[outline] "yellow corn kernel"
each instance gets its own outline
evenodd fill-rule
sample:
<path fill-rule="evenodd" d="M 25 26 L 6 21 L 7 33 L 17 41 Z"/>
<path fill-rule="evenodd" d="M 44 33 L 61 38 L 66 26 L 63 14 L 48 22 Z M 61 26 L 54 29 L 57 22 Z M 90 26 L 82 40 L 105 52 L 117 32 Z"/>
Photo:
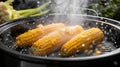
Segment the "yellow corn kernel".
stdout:
<path fill-rule="evenodd" d="M 31 46 L 31 50 L 34 55 L 40 55 L 40 56 L 49 54 L 59 49 L 60 49 L 60 48 L 63 44 L 69 40 L 74 36 L 84 30 L 83 29 L 81 26 L 75 26 L 73 27 L 66 27 L 55 31 L 50 33 L 42 38 L 38 40 Z"/>
<path fill-rule="evenodd" d="M 96 55 L 100 55 L 102 52 L 100 50 L 96 50 L 95 53 Z"/>
<path fill-rule="evenodd" d="M 77 49 L 78 50 L 82 51 L 86 49 L 91 45 L 95 45 L 94 44 L 102 41 L 104 37 L 104 35 L 102 31 L 98 28 L 93 28 L 86 30 L 80 33 L 74 37 L 69 41 L 62 46 L 61 51 L 61 55 L 64 56 L 70 56 L 75 53 L 76 53 Z"/>
<path fill-rule="evenodd" d="M 30 30 L 29 30 L 26 32 L 16 37 L 16 42 L 18 46 L 30 46 L 36 41 L 45 35 L 55 30 L 62 28 L 64 25 L 63 23 L 57 23 L 55 24 L 50 24 L 45 26 L 41 25 L 38 27 L 34 29 Z"/>

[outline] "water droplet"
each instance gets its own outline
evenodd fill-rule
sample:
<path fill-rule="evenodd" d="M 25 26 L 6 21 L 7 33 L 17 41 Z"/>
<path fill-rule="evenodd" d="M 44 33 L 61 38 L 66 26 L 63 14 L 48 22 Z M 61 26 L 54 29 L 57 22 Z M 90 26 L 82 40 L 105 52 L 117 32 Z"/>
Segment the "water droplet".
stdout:
<path fill-rule="evenodd" d="M 96 25 L 98 25 L 98 22 L 96 22 Z"/>
<path fill-rule="evenodd" d="M 105 27 L 101 26 L 102 29 L 104 29 L 104 28 Z M 103 30 L 103 31 L 104 31 L 105 30 Z"/>
<path fill-rule="evenodd" d="M 114 49 L 111 49 L 112 52 Z"/>
<path fill-rule="evenodd" d="M 29 24 L 28 22 L 27 24 Z"/>
<path fill-rule="evenodd" d="M 66 49 L 64 49 L 64 52 L 66 52 Z"/>
<path fill-rule="evenodd" d="M 82 44 L 82 47 L 85 47 L 85 44 Z"/>
<path fill-rule="evenodd" d="M 110 28 L 109 30 L 110 34 L 112 31 Z"/>
<path fill-rule="evenodd" d="M 105 33 L 108 35 L 109 35 L 109 32 Z"/>
<path fill-rule="evenodd" d="M 114 42 L 115 45 L 117 42 Z"/>
<path fill-rule="evenodd" d="M 92 44 L 95 44 L 95 41 L 93 39 Z"/>
<path fill-rule="evenodd" d="M 44 57 L 48 57 L 46 54 Z"/>
<path fill-rule="evenodd" d="M 75 51 L 78 53 L 80 50 Z"/>
<path fill-rule="evenodd" d="M 119 62 L 115 61 L 112 63 L 116 66 L 119 64 L 117 63 Z"/>
<path fill-rule="evenodd" d="M 73 58 L 74 56 L 75 55 L 70 56 Z"/>
<path fill-rule="evenodd" d="M 41 21 L 44 23 L 46 21 Z"/>
<path fill-rule="evenodd" d="M 93 45 L 90 45 L 90 48 L 93 48 Z"/>
<path fill-rule="evenodd" d="M 93 51 L 92 49 L 87 52 L 91 53 L 93 52 Z"/>
<path fill-rule="evenodd" d="M 53 54 L 52 52 L 51 56 L 55 56 L 54 52 Z"/>
<path fill-rule="evenodd" d="M 5 41 L 8 41 L 10 39 L 6 38 Z"/>
<path fill-rule="evenodd" d="M 104 26 L 107 28 L 108 26 L 109 25 Z"/>
<path fill-rule="evenodd" d="M 102 27 L 104 23 L 105 22 L 101 22 Z"/>
<path fill-rule="evenodd" d="M 47 15 L 44 17 L 48 18 L 50 16 Z"/>
<path fill-rule="evenodd" d="M 7 34 L 7 36 L 10 36 L 10 34 Z"/>
<path fill-rule="evenodd" d="M 35 22 L 31 23 L 34 24 L 35 24 Z"/>
<path fill-rule="evenodd" d="M 61 56 L 61 53 L 58 53 L 58 56 Z"/>
<path fill-rule="evenodd" d="M 13 42 L 11 39 L 9 42 Z"/>
<path fill-rule="evenodd" d="M 37 1 L 37 4 L 40 4 L 40 1 Z"/>

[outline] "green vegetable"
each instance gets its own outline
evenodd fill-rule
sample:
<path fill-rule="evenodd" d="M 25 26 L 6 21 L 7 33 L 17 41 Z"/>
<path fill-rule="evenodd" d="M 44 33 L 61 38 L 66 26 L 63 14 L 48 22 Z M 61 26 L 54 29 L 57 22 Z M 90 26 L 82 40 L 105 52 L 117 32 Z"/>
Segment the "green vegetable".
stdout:
<path fill-rule="evenodd" d="M 118 14 L 120 18 L 120 0 L 98 0 L 98 3 L 92 5 L 89 7 L 95 10 L 99 13 L 100 16 L 106 17 L 114 19 L 116 19 L 118 16 Z M 120 19 L 119 18 L 119 20 L 120 20 Z"/>
<path fill-rule="evenodd" d="M 44 4 L 36 8 L 32 8 L 32 9 L 25 9 L 25 10 L 15 10 L 12 5 L 12 3 L 14 0 L 7 0 L 6 2 L 0 2 L 0 22 L 5 22 L 5 21 L 14 20 L 19 18 L 30 17 L 30 16 L 39 16 L 46 14 L 49 12 L 49 10 L 44 10 L 46 8 L 49 6 L 50 2 L 47 2 Z M 43 10 L 44 10 L 44 11 Z"/>

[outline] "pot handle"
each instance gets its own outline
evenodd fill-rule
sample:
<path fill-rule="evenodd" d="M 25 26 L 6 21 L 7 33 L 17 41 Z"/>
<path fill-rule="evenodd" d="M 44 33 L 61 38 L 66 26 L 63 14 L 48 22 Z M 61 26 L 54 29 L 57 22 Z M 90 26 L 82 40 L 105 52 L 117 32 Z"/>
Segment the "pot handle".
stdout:
<path fill-rule="evenodd" d="M 81 12 L 82 11 L 83 11 L 87 12 L 85 14 L 89 15 L 98 16 L 98 12 L 93 9 L 80 7 Z"/>

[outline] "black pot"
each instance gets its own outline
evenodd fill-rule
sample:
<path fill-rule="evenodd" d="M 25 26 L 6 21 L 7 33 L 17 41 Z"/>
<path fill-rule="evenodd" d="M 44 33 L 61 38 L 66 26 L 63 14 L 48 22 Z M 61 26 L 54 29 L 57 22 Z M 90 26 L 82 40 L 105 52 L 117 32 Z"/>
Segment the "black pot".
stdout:
<path fill-rule="evenodd" d="M 50 67 L 70 66 L 70 67 L 75 66 L 98 66 L 96 67 L 101 66 L 119 66 L 120 58 L 120 38 L 120 23 L 118 21 L 106 18 L 94 16 L 84 15 L 74 15 L 75 18 L 79 18 L 79 20 L 83 20 L 84 18 L 84 22 L 85 23 L 82 23 L 82 25 L 87 28 L 92 27 L 97 27 L 101 29 L 104 32 L 105 36 L 105 40 L 109 42 L 112 42 L 112 44 L 115 49 L 113 51 L 103 54 L 95 56 L 75 57 L 65 57 L 67 58 L 59 57 L 52 57 L 34 56 L 29 54 L 29 51 L 26 51 L 30 48 L 26 47 L 20 47 L 22 48 L 17 47 L 15 41 L 15 37 L 24 32 L 35 27 L 37 25 L 41 23 L 42 24 L 48 24 L 54 22 L 67 22 L 64 24 L 68 24 L 68 22 L 70 22 L 66 16 L 67 15 L 57 15 L 55 20 L 54 17 L 56 16 L 52 15 L 48 15 L 50 16 L 38 17 L 34 17 L 24 18 L 20 19 L 5 23 L 0 25 L 0 52 L 2 64 L 0 65 L 3 65 L 5 67 L 13 66 L 14 67 L 38 67 L 42 66 L 45 67 Z M 83 22 L 81 21 L 75 21 L 73 22 Z M 25 51 L 26 52 L 22 52 L 23 48 Z M 81 24 L 81 23 L 77 23 L 79 24 Z M 71 24 L 73 25 L 73 23 Z"/>

